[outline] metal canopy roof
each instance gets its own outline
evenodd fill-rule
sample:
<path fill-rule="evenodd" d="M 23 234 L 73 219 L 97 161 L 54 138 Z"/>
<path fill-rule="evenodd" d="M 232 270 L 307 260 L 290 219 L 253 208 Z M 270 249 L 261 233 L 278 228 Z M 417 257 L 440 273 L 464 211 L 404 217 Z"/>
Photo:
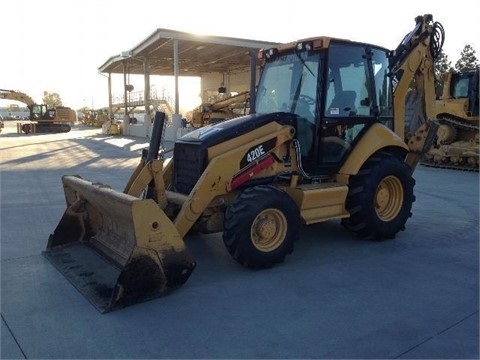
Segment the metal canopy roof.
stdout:
<path fill-rule="evenodd" d="M 132 74 L 145 74 L 144 61 L 149 58 L 150 75 L 174 75 L 174 41 L 178 40 L 178 60 L 180 76 L 200 76 L 205 73 L 235 73 L 248 71 L 250 66 L 250 51 L 272 46 L 278 43 L 217 36 L 206 36 L 165 29 L 158 29 L 138 45 L 129 51 L 123 52 L 119 55 L 110 57 L 98 70 L 102 73 L 124 73 L 124 63 L 127 64 L 126 72 Z"/>

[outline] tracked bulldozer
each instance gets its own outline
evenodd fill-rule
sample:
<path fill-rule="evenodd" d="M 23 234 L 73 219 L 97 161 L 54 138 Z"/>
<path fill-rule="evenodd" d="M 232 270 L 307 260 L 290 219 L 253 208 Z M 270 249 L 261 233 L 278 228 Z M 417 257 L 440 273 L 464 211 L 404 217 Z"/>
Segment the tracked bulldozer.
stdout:
<path fill-rule="evenodd" d="M 327 37 L 310 38 L 262 50 L 257 56 L 263 67 L 250 114 L 197 129 L 176 140 L 172 158 L 166 159 L 160 148 L 165 115 L 157 111 L 149 149 L 143 151 L 139 164 L 121 193 L 106 185 L 76 176 L 62 177 L 67 208 L 57 227 L 50 236 L 44 256 L 103 313 L 167 294 L 185 283 L 197 263 L 182 239 L 192 230 L 204 233 L 222 233 L 226 249 L 239 264 L 254 269 L 268 268 L 282 262 L 294 249 L 295 241 L 299 239 L 302 226 L 336 219 L 357 238 L 378 241 L 393 238 L 404 229 L 414 202 L 414 169 L 432 144 L 437 130 L 434 107 L 433 63 L 443 44 L 441 27 L 429 14 L 416 17 L 414 28 L 394 51 L 375 45 Z M 406 144 L 404 140 L 406 95 L 413 80 L 424 96 L 425 121 Z"/>
<path fill-rule="evenodd" d="M 479 68 L 473 70 L 460 72 L 449 72 L 444 75 L 444 84 L 442 96 L 436 100 L 436 106 L 437 120 L 440 124 L 434 146 L 427 154 L 422 164 L 427 166 L 479 172 L 479 80 Z"/>

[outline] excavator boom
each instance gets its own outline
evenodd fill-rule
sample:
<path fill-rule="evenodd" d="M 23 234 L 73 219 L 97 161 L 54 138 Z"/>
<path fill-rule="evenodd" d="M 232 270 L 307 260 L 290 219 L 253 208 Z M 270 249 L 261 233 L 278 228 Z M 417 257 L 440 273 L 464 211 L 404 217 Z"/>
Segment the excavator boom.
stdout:
<path fill-rule="evenodd" d="M 12 90 L 0 89 L 0 99 L 12 100 L 19 101 L 26 104 L 29 109 L 32 105 L 36 104 L 35 103 L 31 97 L 24 93 L 17 91 Z"/>

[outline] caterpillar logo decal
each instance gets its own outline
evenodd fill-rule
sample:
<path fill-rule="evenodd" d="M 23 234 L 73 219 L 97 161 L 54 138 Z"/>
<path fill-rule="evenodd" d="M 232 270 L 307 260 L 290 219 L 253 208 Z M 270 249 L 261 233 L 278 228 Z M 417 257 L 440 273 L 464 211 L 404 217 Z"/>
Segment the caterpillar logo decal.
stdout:
<path fill-rule="evenodd" d="M 275 147 L 276 143 L 276 138 L 273 138 L 261 144 L 255 146 L 249 149 L 242 159 L 240 163 L 240 167 L 241 169 L 250 164 L 261 157 L 266 154 L 272 149 Z"/>

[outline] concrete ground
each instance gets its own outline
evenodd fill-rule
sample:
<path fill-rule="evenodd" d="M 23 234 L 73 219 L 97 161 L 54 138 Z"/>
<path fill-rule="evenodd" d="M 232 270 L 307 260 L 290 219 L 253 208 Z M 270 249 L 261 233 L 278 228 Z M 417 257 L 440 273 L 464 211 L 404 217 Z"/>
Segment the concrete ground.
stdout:
<path fill-rule="evenodd" d="M 148 140 L 102 135 L 98 129 L 75 127 L 70 133 L 52 135 L 16 134 L 15 124 L 8 122 L 0 135 L 1 259 L 1 359 L 20 359 L 220 358 L 253 359 L 264 358 L 365 359 L 369 358 L 434 359 L 479 359 L 479 173 L 419 167 L 416 172 L 416 201 L 405 231 L 399 234 L 395 240 L 377 243 L 355 240 L 335 221 L 305 227 L 293 254 L 282 264 L 269 270 L 251 271 L 240 267 L 226 252 L 220 235 L 190 235 L 184 240 L 197 260 L 197 267 L 185 285 L 170 295 L 102 315 L 40 254 L 66 208 L 61 180 L 63 174 L 79 174 L 86 179 L 104 182 L 121 191 L 139 158 L 140 150 L 147 146 Z"/>

